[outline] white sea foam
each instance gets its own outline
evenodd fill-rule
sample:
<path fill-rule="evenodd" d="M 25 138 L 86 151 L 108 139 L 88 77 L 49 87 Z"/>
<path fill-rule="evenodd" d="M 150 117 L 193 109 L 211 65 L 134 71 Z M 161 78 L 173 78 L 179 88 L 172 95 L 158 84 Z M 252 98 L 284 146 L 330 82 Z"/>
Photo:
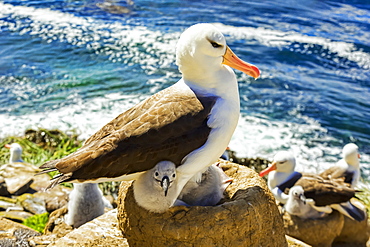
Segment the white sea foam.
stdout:
<path fill-rule="evenodd" d="M 97 53 L 103 53 L 109 57 L 113 62 L 124 61 L 130 64 L 141 64 L 145 70 L 152 71 L 161 67 L 163 68 L 174 62 L 174 51 L 175 45 L 180 33 L 176 32 L 170 33 L 165 33 L 158 31 L 153 31 L 141 26 L 126 25 L 119 23 L 106 22 L 88 17 L 78 17 L 71 14 L 44 8 L 39 8 L 20 6 L 15 6 L 8 4 L 0 3 L 0 17 L 11 16 L 15 21 L 0 21 L 0 25 L 8 27 L 11 31 L 18 31 L 22 34 L 29 33 L 27 34 L 38 36 L 50 42 L 58 41 L 65 42 L 78 46 L 84 46 L 89 49 L 93 50 Z M 229 39 L 233 39 L 256 40 L 261 44 L 266 46 L 279 48 L 288 47 L 295 43 L 303 44 L 303 47 L 299 46 L 290 48 L 303 52 L 307 51 L 312 45 L 319 45 L 340 57 L 345 58 L 356 63 L 361 67 L 365 69 L 370 69 L 370 54 L 358 49 L 351 43 L 334 41 L 325 38 L 305 35 L 294 32 L 285 32 L 277 30 L 271 30 L 264 28 L 240 27 L 229 26 L 218 23 L 213 24 L 224 33 L 230 36 Z M 26 22 L 18 21 L 22 19 L 30 20 Z"/>
<path fill-rule="evenodd" d="M 337 56 L 345 58 L 356 63 L 364 69 L 370 69 L 370 54 L 356 48 L 354 44 L 350 43 L 335 41 L 320 37 L 304 35 L 296 32 L 285 32 L 277 30 L 272 30 L 264 28 L 240 27 L 229 26 L 218 23 L 214 25 L 224 33 L 228 35 L 233 39 L 257 40 L 261 44 L 270 47 L 275 47 L 279 48 L 288 47 L 295 43 L 304 44 L 306 45 L 302 47 L 298 45 L 295 47 L 291 47 L 296 51 L 305 52 L 313 45 L 318 45 L 325 49 L 329 50 L 329 52 L 337 55 Z M 326 53 L 321 55 L 326 57 Z"/>
<path fill-rule="evenodd" d="M 6 27 L 12 31 L 38 37 L 49 42 L 62 42 L 85 48 L 99 54 L 104 54 L 113 62 L 121 62 L 131 65 L 139 64 L 144 71 L 149 75 L 161 68 L 166 68 L 175 62 L 174 48 L 180 32 L 166 33 L 150 30 L 148 28 L 108 22 L 91 18 L 80 17 L 58 11 L 0 3 L 0 27 Z M 293 123 L 281 121 L 272 121 L 263 116 L 259 117 L 243 116 L 230 145 L 232 149 L 236 150 L 239 156 L 272 158 L 276 151 L 284 149 L 291 149 L 297 157 L 299 169 L 307 171 L 320 171 L 336 162 L 340 157 L 341 147 L 337 145 L 331 146 L 326 143 L 339 142 L 329 135 L 325 129 L 312 119 L 302 116 L 296 116 L 302 119 L 302 123 Z M 57 128 L 65 131 L 74 129 L 80 134 L 80 138 L 85 139 L 117 115 L 145 97 L 126 96 L 121 94 L 113 93 L 101 98 L 97 98 L 46 113 L 31 113 L 20 116 L 10 115 L 0 115 L 0 137 L 11 135 L 22 135 L 25 129 L 42 127 L 50 129 Z M 370 55 L 356 48 L 353 44 L 333 41 L 325 38 L 308 36 L 293 32 L 285 32 L 261 28 L 235 27 L 219 24 L 215 24 L 220 30 L 229 36 L 228 40 L 242 39 L 255 41 L 266 46 L 280 48 L 289 47 L 293 44 L 298 43 L 303 45 L 291 49 L 309 49 L 314 45 L 319 45 L 340 57 L 345 58 L 356 63 L 364 69 L 370 68 Z M 167 82 L 169 78 L 174 77 L 172 70 L 164 70 L 165 75 L 148 83 L 153 84 L 152 93 L 159 91 L 155 83 Z M 362 155 L 362 162 L 370 168 L 370 155 Z M 8 22 L 6 17 L 11 17 Z"/>
<path fill-rule="evenodd" d="M 175 49 L 175 45 L 180 33 L 163 33 L 159 31 L 153 31 L 141 26 L 137 26 L 127 25 L 116 22 L 106 22 L 88 17 L 78 17 L 71 14 L 44 8 L 38 8 L 22 6 L 15 6 L 8 4 L 0 3 L 0 17 L 11 17 L 11 20 L 6 21 L 6 19 L 0 20 L 0 26 L 5 27 L 12 31 L 39 37 L 50 43 L 56 41 L 71 44 L 75 46 L 84 47 L 97 53 L 107 55 L 109 60 L 113 62 L 123 62 L 129 65 L 138 64 L 149 74 L 160 68 L 164 68 L 175 61 L 174 53 Z"/>
<path fill-rule="evenodd" d="M 230 144 L 230 148 L 237 152 L 237 156 L 242 157 L 261 157 L 271 160 L 276 152 L 280 150 L 291 150 L 295 155 L 297 159 L 297 170 L 307 172 L 320 172 L 335 164 L 341 157 L 341 146 L 332 144 L 339 142 L 328 134 L 326 129 L 321 127 L 319 123 L 310 118 L 302 116 L 297 116 L 303 123 L 294 123 L 283 121 L 272 121 L 263 116 L 258 117 L 246 116 L 242 116 Z M 22 135 L 27 128 L 36 128 L 59 129 L 67 132 L 72 130 L 79 134 L 80 139 L 86 139 L 104 125 L 122 112 L 128 109 L 145 98 L 145 96 L 127 96 L 115 93 L 104 96 L 104 98 L 95 98 L 87 102 L 75 104 L 45 113 L 39 113 L 25 114 L 20 116 L 4 115 L 0 116 L 1 120 L 0 137 L 5 137 L 11 135 Z M 370 167 L 370 156 L 366 154 L 362 154 L 361 162 L 364 167 Z M 365 178 L 370 175 L 369 169 L 364 169 L 363 172 Z"/>

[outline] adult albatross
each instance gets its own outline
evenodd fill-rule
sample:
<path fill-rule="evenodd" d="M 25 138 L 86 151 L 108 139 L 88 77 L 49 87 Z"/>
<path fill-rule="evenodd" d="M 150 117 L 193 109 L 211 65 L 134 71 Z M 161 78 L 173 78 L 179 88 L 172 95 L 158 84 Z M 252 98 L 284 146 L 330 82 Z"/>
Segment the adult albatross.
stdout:
<path fill-rule="evenodd" d="M 223 34 L 211 24 L 196 24 L 183 32 L 178 42 L 176 52 L 176 62 L 182 75 L 181 79 L 173 85 L 155 94 L 118 116 L 89 138 L 79 150 L 61 159 L 50 161 L 40 166 L 47 172 L 56 170 L 61 173 L 52 180 L 51 187 L 61 182 L 96 182 L 129 180 L 136 179 L 141 173 L 151 169 L 159 162 L 165 160 L 173 162 L 176 166 L 177 177 L 178 181 L 176 195 L 178 195 L 187 181 L 195 175 L 199 174 L 219 158 L 227 147 L 237 124 L 240 112 L 240 106 L 238 89 L 236 77 L 231 67 L 239 70 L 257 79 L 260 73 L 257 67 L 243 61 L 236 56 L 227 45 Z"/>
<path fill-rule="evenodd" d="M 295 165 L 296 163 L 294 155 L 290 152 L 286 151 L 279 151 L 274 157 L 274 161 L 270 167 L 260 172 L 261 177 L 268 174 L 268 186 L 279 203 L 286 204 L 292 194 L 288 196 L 285 192 L 294 186 L 301 186 L 304 191 L 304 197 L 313 199 L 314 203 L 309 205 L 319 212 L 329 213 L 331 212 L 330 208 L 336 209 L 343 214 L 354 220 L 361 221 L 366 218 L 365 212 L 351 203 L 350 199 L 355 196 L 356 191 L 341 179 L 325 179 L 316 174 L 300 173 L 295 171 Z M 307 216 L 299 215 L 303 217 Z"/>

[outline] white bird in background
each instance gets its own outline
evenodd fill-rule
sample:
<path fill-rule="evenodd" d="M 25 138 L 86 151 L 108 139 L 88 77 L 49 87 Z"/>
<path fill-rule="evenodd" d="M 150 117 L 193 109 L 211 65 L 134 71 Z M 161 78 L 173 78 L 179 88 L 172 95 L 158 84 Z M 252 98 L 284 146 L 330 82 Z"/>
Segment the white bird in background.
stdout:
<path fill-rule="evenodd" d="M 104 198 L 103 194 L 99 188 L 98 189 L 98 184 L 88 183 L 79 184 L 74 182 L 74 187 L 69 196 L 68 208 L 68 212 L 65 216 L 65 220 L 66 224 L 70 225 L 76 228 L 92 220 L 101 215 L 105 213 L 105 207 L 112 208 L 109 202 Z"/>
<path fill-rule="evenodd" d="M 274 156 L 274 160 L 270 167 L 260 172 L 261 177 L 269 174 L 268 179 L 268 186 L 279 203 L 286 204 L 289 198 L 289 195 L 285 193 L 285 190 L 294 186 L 295 185 L 299 185 L 303 187 L 304 193 L 306 198 L 312 198 L 316 204 L 309 204 L 317 211 L 326 213 L 330 211 L 329 207 L 337 210 L 352 219 L 359 221 L 364 220 L 366 216 L 364 211 L 351 204 L 350 199 L 354 196 L 356 191 L 348 186 L 343 180 L 333 179 L 326 180 L 319 175 L 311 174 L 304 174 L 294 171 L 296 162 L 293 154 L 286 151 L 281 151 Z"/>
<path fill-rule="evenodd" d="M 23 150 L 21 146 L 17 143 L 14 143 L 10 144 L 6 144 L 3 146 L 10 150 L 10 154 L 9 163 L 22 162 L 24 162 L 21 156 L 22 156 L 22 152 Z"/>
<path fill-rule="evenodd" d="M 61 159 L 48 162 L 41 166 L 46 171 L 57 171 L 61 173 L 54 178 L 50 187 L 62 182 L 96 182 L 130 180 L 135 179 L 142 173 L 152 169 L 159 162 L 168 160 L 176 165 L 177 181 L 175 196 L 171 197 L 175 200 L 187 182 L 194 177 L 199 181 L 202 173 L 221 156 L 229 143 L 237 124 L 240 112 L 240 106 L 238 88 L 236 77 L 230 66 L 256 78 L 260 75 L 258 68 L 239 59 L 227 45 L 224 35 L 211 24 L 197 24 L 189 28 L 182 33 L 178 42 L 176 52 L 176 62 L 183 77 L 174 85 L 155 94 L 117 117 L 88 139 L 79 150 Z"/>
<path fill-rule="evenodd" d="M 331 167 L 320 174 L 324 178 L 344 178 L 345 182 L 350 184 L 352 188 L 356 188 L 357 185 L 361 176 L 359 158 L 360 160 L 360 155 L 358 152 L 358 146 L 353 143 L 349 143 L 344 146 L 342 152 L 342 159 L 338 161 L 338 162 L 335 166 Z"/>
<path fill-rule="evenodd" d="M 295 158 L 293 154 L 287 151 L 281 151 L 274 155 L 273 162 L 267 169 L 260 172 L 260 176 L 262 177 L 268 174 L 268 181 L 267 183 L 269 188 L 273 194 L 276 200 L 280 203 L 285 204 L 289 198 L 288 194 L 284 192 L 285 188 L 289 188 L 293 186 L 298 179 L 302 176 L 300 173 L 295 171 L 296 162 Z M 280 184 L 284 184 L 288 182 L 283 188 Z"/>

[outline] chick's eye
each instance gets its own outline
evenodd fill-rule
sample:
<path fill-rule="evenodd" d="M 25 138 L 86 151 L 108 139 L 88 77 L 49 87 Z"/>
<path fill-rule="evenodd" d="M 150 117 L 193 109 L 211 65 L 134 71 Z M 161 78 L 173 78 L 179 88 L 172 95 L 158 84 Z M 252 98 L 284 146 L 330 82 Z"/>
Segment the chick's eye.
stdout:
<path fill-rule="evenodd" d="M 221 47 L 222 45 L 219 44 L 215 42 L 211 41 L 210 42 L 212 46 L 212 47 L 217 48 Z"/>
<path fill-rule="evenodd" d="M 173 174 L 172 177 L 175 178 L 176 176 L 176 174 Z"/>

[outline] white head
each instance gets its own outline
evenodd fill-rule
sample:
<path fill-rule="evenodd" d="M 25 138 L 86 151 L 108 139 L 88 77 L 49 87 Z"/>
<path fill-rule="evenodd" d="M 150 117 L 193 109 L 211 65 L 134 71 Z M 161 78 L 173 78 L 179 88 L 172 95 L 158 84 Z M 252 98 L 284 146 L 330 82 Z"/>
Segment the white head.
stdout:
<path fill-rule="evenodd" d="M 294 155 L 290 152 L 286 151 L 280 151 L 274 156 L 273 163 L 266 169 L 260 172 L 260 176 L 262 177 L 266 175 L 270 172 L 274 170 L 278 172 L 292 173 L 294 171 L 296 163 Z"/>
<path fill-rule="evenodd" d="M 296 200 L 300 200 L 304 202 L 305 204 L 306 197 L 305 199 L 303 187 L 301 186 L 294 186 L 290 188 L 289 193 L 289 197 Z"/>
<path fill-rule="evenodd" d="M 354 166 L 358 166 L 359 165 L 359 161 L 360 155 L 358 152 L 358 147 L 357 145 L 353 143 L 349 143 L 344 146 L 342 152 L 343 159 L 350 165 Z"/>
<path fill-rule="evenodd" d="M 204 78 L 206 78 L 218 71 L 225 70 L 224 64 L 225 64 L 241 71 L 255 78 L 258 78 L 260 73 L 258 68 L 239 59 L 227 46 L 225 38 L 222 33 L 211 24 L 201 23 L 203 24 L 197 24 L 190 27 L 182 33 L 178 42 L 176 50 L 176 62 L 185 79 L 197 83 Z"/>
<path fill-rule="evenodd" d="M 176 167 L 174 163 L 169 161 L 162 161 L 158 163 L 157 164 L 152 171 L 152 175 L 154 179 L 155 183 L 153 184 L 160 190 L 161 188 L 164 192 L 164 195 L 167 196 L 167 194 L 168 190 L 176 179 Z"/>
<path fill-rule="evenodd" d="M 6 144 L 5 147 L 9 149 L 10 149 L 10 156 L 9 163 L 18 162 L 23 162 L 22 157 L 21 159 L 22 151 L 22 147 L 17 143 L 14 143 L 10 144 Z"/>

